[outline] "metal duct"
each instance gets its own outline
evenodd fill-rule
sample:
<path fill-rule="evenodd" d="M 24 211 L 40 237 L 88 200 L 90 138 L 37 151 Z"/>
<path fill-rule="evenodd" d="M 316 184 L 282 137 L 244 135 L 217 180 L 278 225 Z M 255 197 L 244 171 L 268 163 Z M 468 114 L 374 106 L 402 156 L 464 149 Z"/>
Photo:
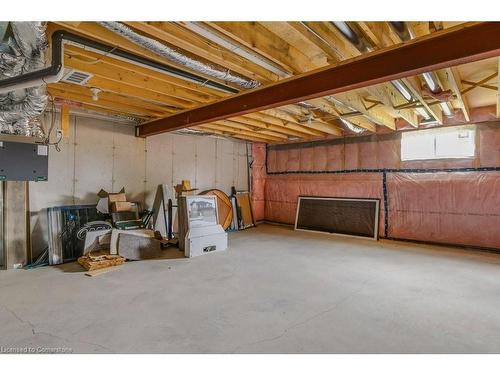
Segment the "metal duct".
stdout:
<path fill-rule="evenodd" d="M 350 42 L 361 52 L 371 52 L 374 48 L 368 40 L 359 31 L 357 27 L 354 23 L 350 23 L 341 21 L 332 21 L 331 23 L 335 26 L 340 33 Z"/>
<path fill-rule="evenodd" d="M 400 80 L 394 80 L 390 82 L 393 84 L 393 85 L 401 94 L 408 102 L 410 102 L 414 100 L 413 96 L 411 92 L 405 84 Z"/>
<path fill-rule="evenodd" d="M 339 119 L 346 128 L 351 131 L 357 134 L 360 134 L 365 132 L 367 130 L 363 128 L 358 126 L 347 120 L 341 117 Z"/>
<path fill-rule="evenodd" d="M 338 118 L 341 122 L 344 127 L 345 128 L 357 134 L 363 133 L 367 130 L 354 124 L 350 121 L 340 116 Z M 305 108 L 309 110 L 314 109 L 322 111 L 321 109 L 309 103 L 305 102 L 299 102 L 298 105 L 303 108 Z M 327 100 L 333 101 L 338 104 L 345 106 L 344 104 L 340 102 L 336 99 L 330 96 L 325 98 Z M 312 113 L 310 113 L 308 118 L 307 120 L 309 124 L 313 118 L 312 117 Z M 357 111 L 355 110 L 351 108 L 353 112 Z"/>
<path fill-rule="evenodd" d="M 291 76 L 292 74 L 280 67 L 270 60 L 244 47 L 237 43 L 232 41 L 201 22 L 184 22 L 183 25 L 190 30 L 234 53 L 278 75 L 278 76 L 286 78 Z"/>
<path fill-rule="evenodd" d="M 235 75 L 228 70 L 225 70 L 191 58 L 174 49 L 167 46 L 154 39 L 142 35 L 134 31 L 130 28 L 118 22 L 113 22 L 105 21 L 103 22 L 98 22 L 100 25 L 138 45 L 152 51 L 158 55 L 166 58 L 171 61 L 186 67 L 192 70 L 223 81 L 230 82 L 247 89 L 254 88 L 261 84 L 257 81 L 248 79 Z"/>
<path fill-rule="evenodd" d="M 7 27 L 3 26 L 2 47 L 0 57 L 0 78 L 11 78 L 43 68 L 45 63 L 44 52 L 48 45 L 44 26 L 39 22 L 11 22 Z M 4 133 L 38 137 L 45 137 L 38 117 L 44 112 L 47 102 L 44 85 L 37 87 L 32 87 L 25 89 L 19 89 L 0 94 L 0 133 Z"/>
<path fill-rule="evenodd" d="M 422 74 L 422 76 L 428 87 L 432 93 L 438 93 L 442 91 L 442 89 L 434 72 L 427 72 Z"/>
<path fill-rule="evenodd" d="M 413 37 L 405 22 L 401 21 L 390 21 L 389 24 L 402 41 L 407 41 L 412 39 Z"/>
<path fill-rule="evenodd" d="M 444 96 L 449 94 L 451 90 L 444 91 L 437 75 L 433 72 L 427 72 L 422 74 L 422 78 L 423 78 L 430 92 L 429 91 L 430 96 L 431 96 L 437 100 L 441 100 L 440 106 L 444 114 L 449 117 L 453 115 L 453 109 L 449 101 L 443 98 Z M 403 41 L 408 41 L 414 38 L 411 31 L 407 26 L 406 22 L 389 22 L 389 23 L 393 29 L 401 39 Z M 431 118 L 425 109 L 416 109 L 427 121 Z M 406 97 L 404 93 L 398 88 L 399 91 Z"/>

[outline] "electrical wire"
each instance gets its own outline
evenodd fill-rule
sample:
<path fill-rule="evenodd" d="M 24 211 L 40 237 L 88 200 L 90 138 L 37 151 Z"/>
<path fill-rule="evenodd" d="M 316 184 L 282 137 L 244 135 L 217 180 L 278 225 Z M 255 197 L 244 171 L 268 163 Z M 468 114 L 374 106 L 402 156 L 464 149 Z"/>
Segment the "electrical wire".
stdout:
<path fill-rule="evenodd" d="M 93 61 L 88 61 L 79 57 L 78 58 L 78 54 L 72 53 L 74 54 L 65 52 L 65 56 L 66 56 L 71 59 L 72 58 L 73 58 L 83 63 L 89 65 L 93 65 L 103 61 L 101 60 L 106 57 L 113 52 L 119 47 L 117 46 L 115 46 L 107 52 L 102 55 L 102 57 L 98 58 Z"/>
<path fill-rule="evenodd" d="M 50 138 L 52 133 L 55 126 L 55 113 L 56 115 L 55 100 L 54 98 L 48 91 L 47 94 L 48 95 L 51 102 L 52 109 L 51 110 L 51 114 L 50 127 L 48 131 L 47 135 L 44 141 L 44 144 L 49 145 L 53 145 L 58 153 L 62 150 L 59 146 L 59 145 L 62 139 L 62 134 L 60 131 L 58 134 L 56 142 L 50 142 Z"/>

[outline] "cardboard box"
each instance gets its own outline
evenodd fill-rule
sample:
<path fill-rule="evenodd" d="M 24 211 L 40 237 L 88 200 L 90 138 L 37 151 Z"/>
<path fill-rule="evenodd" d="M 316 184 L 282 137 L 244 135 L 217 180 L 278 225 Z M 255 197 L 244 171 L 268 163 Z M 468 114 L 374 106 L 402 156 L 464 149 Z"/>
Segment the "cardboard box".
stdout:
<path fill-rule="evenodd" d="M 108 196 L 109 204 L 111 205 L 116 202 L 125 202 L 127 201 L 125 193 L 110 193 Z"/>
<path fill-rule="evenodd" d="M 119 212 L 132 211 L 134 208 L 134 203 L 130 202 L 128 202 L 119 201 L 111 204 L 110 209 L 111 207 L 111 212 Z"/>

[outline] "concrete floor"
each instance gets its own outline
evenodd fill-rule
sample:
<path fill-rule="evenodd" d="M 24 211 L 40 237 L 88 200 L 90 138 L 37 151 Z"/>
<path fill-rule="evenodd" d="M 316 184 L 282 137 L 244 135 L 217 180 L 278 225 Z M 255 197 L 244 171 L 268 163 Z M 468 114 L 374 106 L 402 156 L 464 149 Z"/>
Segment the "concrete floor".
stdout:
<path fill-rule="evenodd" d="M 174 259 L 131 262 L 112 272 L 91 278 L 84 275 L 76 264 L 30 270 L 0 271 L 0 347 L 63 347 L 82 353 L 211 353 L 475 353 L 500 352 L 500 255 L 471 252 L 458 249 L 382 241 L 377 242 L 292 231 L 283 227 L 262 225 L 256 228 L 230 235 L 230 251 L 191 259 Z"/>

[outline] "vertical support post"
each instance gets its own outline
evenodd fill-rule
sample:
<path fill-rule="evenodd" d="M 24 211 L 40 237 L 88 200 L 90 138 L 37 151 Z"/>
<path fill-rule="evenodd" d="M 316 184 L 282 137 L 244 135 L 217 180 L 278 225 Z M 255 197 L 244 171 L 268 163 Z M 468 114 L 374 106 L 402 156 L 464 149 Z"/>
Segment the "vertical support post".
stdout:
<path fill-rule="evenodd" d="M 64 104 L 61 108 L 60 117 L 61 124 L 61 128 L 63 135 L 64 139 L 69 137 L 70 123 L 70 110 L 68 106 Z"/>

